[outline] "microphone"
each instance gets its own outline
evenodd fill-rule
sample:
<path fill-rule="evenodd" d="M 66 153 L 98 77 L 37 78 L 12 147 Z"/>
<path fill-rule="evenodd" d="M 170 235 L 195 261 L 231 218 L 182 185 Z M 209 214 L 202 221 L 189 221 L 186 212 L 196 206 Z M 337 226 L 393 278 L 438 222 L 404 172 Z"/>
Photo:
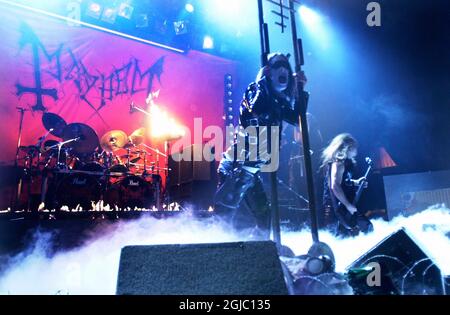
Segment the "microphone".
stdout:
<path fill-rule="evenodd" d="M 134 102 L 131 102 L 130 104 L 130 108 L 129 112 L 131 115 L 134 111 Z"/>

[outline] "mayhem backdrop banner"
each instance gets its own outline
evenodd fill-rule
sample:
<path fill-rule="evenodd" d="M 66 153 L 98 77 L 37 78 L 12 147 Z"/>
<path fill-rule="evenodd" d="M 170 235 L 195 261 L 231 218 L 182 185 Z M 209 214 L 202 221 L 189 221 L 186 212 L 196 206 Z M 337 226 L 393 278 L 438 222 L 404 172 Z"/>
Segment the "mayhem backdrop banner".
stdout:
<path fill-rule="evenodd" d="M 44 111 L 60 115 L 67 123 L 83 123 L 92 127 L 100 138 L 105 132 L 115 129 L 122 130 L 128 134 L 145 125 L 148 118 L 140 112 L 130 113 L 130 104 L 133 100 L 136 105 L 145 108 L 145 100 L 150 92 L 161 90 L 156 103 L 177 121 L 189 128 L 193 127 L 194 118 L 201 117 L 204 125 L 223 125 L 224 76 L 229 73 L 233 75 L 236 67 L 233 62 L 195 51 L 182 54 L 83 26 L 71 26 L 65 21 L 5 5 L 0 5 L 0 32 L 1 36 L 0 57 L 2 64 L 0 71 L 0 146 L 0 161 L 4 164 L 12 164 L 15 157 L 20 117 L 17 107 L 26 108 L 23 123 L 22 145 L 34 145 L 46 131 L 41 121 Z M 147 145 L 161 146 L 147 138 Z"/>

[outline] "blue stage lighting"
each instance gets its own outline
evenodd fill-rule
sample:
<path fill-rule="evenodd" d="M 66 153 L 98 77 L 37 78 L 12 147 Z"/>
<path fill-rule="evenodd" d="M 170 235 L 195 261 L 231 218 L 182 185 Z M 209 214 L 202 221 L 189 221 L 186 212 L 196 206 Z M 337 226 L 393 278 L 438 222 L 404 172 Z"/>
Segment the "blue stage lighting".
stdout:
<path fill-rule="evenodd" d="M 194 7 L 191 3 L 187 3 L 185 6 L 185 10 L 190 13 L 193 13 L 194 11 Z"/>
<path fill-rule="evenodd" d="M 100 18 L 102 11 L 103 8 L 102 8 L 101 4 L 98 3 L 93 1 L 90 1 L 88 4 L 86 12 L 86 14 L 94 18 Z"/>
<path fill-rule="evenodd" d="M 203 42 L 203 49 L 213 49 L 214 47 L 214 41 L 212 37 L 210 36 L 205 36 Z"/>
<path fill-rule="evenodd" d="M 303 5 L 301 5 L 298 10 L 303 23 L 310 26 L 314 26 L 321 23 L 322 18 L 321 17 L 318 13 L 311 9 Z"/>

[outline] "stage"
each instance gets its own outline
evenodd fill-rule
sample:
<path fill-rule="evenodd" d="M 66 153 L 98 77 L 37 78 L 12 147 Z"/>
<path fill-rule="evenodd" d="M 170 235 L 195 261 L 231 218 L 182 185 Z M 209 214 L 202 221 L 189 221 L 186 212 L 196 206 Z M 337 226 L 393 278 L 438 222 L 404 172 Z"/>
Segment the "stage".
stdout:
<path fill-rule="evenodd" d="M 256 0 L 52 1 L 0 0 L 0 100 L 0 295 L 28 294 L 181 295 L 450 295 L 450 127 L 449 32 L 449 1 L 396 1 Z"/>

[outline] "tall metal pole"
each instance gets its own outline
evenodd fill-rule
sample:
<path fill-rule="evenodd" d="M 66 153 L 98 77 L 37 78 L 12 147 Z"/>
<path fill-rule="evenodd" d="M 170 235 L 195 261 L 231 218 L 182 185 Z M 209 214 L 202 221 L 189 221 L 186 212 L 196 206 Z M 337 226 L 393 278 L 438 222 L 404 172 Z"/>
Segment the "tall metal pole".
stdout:
<path fill-rule="evenodd" d="M 277 186 L 278 184 L 276 171 L 272 171 L 270 174 L 271 194 L 271 229 L 274 241 L 277 245 L 278 249 L 281 250 L 281 238 L 280 223 Z M 264 22 L 263 5 L 262 0 L 258 0 L 258 9 L 260 32 L 261 54 L 261 61 L 262 67 L 266 66 L 268 61 L 267 57 L 270 51 L 269 42 L 268 29 L 268 25 Z"/>
<path fill-rule="evenodd" d="M 261 63 L 263 67 L 267 64 L 267 57 L 270 51 L 269 39 L 268 34 L 268 25 L 264 21 L 263 5 L 262 0 L 258 0 L 258 8 L 259 26 L 260 34 L 261 56 Z"/>
<path fill-rule="evenodd" d="M 319 242 L 317 213 L 316 208 L 315 196 L 310 148 L 308 124 L 307 119 L 307 105 L 308 93 L 304 91 L 302 83 L 298 81 L 297 87 L 299 95 L 297 101 L 300 102 L 300 110 L 299 123 L 302 133 L 304 162 L 307 184 L 309 205 L 311 221 L 311 231 L 314 244 L 315 243 Z M 294 6 L 294 2 L 291 0 L 289 2 L 290 12 L 291 30 L 295 60 L 295 70 L 298 75 L 301 71 L 301 67 L 304 63 L 301 39 L 298 39 L 297 34 L 297 29 L 295 16 L 296 12 Z"/>

